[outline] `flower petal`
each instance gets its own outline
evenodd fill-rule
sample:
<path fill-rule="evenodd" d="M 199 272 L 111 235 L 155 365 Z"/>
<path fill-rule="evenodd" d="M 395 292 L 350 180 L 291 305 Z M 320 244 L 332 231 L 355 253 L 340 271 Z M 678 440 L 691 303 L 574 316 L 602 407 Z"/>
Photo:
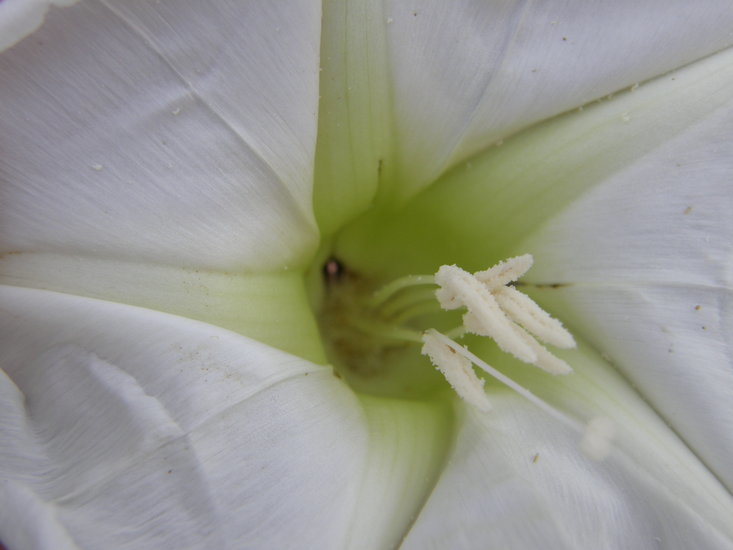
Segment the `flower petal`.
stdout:
<path fill-rule="evenodd" d="M 495 407 L 489 415 L 464 407 L 456 442 L 442 477 L 404 542 L 402 549 L 548 548 L 569 549 L 602 548 L 669 549 L 702 548 L 733 548 L 733 536 L 728 519 L 733 508 L 733 499 L 723 491 L 705 493 L 711 484 L 710 476 L 700 486 L 684 476 L 699 474 L 700 466 L 689 452 L 681 466 L 662 452 L 670 448 L 661 446 L 639 462 L 632 460 L 618 447 L 600 462 L 583 455 L 578 446 L 578 434 L 545 414 L 533 404 L 516 395 L 500 391 L 491 394 Z M 632 425 L 631 430 L 644 430 Z"/>
<path fill-rule="evenodd" d="M 3 229 L 0 249 L 7 251 L 62 252 L 225 270 L 268 268 L 305 261 L 314 248 L 317 233 L 311 210 L 311 186 L 316 124 L 320 7 L 310 2 L 292 1 L 278 4 L 202 3 L 191 0 L 147 3 L 84 2 L 68 8 L 49 11 L 42 29 L 0 56 L 0 78 L 3 83 L 0 105 L 0 170 Z"/>
<path fill-rule="evenodd" d="M 429 2 L 393 2 L 384 10 L 393 22 L 389 25 L 390 57 L 394 86 L 395 133 L 400 147 L 399 172 L 405 176 L 403 193 L 414 193 L 455 163 L 528 126 L 621 89 L 670 71 L 732 44 L 733 13 L 727 1 L 707 3 L 704 9 L 683 0 L 621 1 L 610 3 L 540 2 L 443 2 L 437 0 Z"/>
<path fill-rule="evenodd" d="M 691 131 L 703 120 L 714 121 L 730 108 L 733 83 L 733 49 L 729 49 L 608 100 L 548 121 L 513 137 L 502 146 L 488 151 L 457 168 L 414 199 L 403 209 L 389 214 L 375 212 L 347 229 L 337 243 L 335 253 L 353 269 L 387 279 L 410 273 L 432 273 L 442 264 L 455 263 L 470 271 L 476 271 L 519 252 L 538 252 L 538 248 L 527 249 L 523 242 L 531 235 L 539 235 L 547 221 L 576 201 L 579 196 L 610 178 L 623 179 L 628 166 L 645 162 L 644 158 Z M 715 172 L 713 159 L 724 158 L 724 152 L 717 154 L 712 143 L 704 162 L 696 165 L 698 178 L 708 168 Z M 722 117 L 715 140 L 727 140 L 727 135 Z M 561 265 L 546 254 L 542 260 L 544 265 Z M 568 227 L 568 251 L 573 247 L 572 229 Z M 535 253 L 535 266 L 527 275 L 535 273 L 539 259 Z M 646 209 L 655 199 L 650 198 L 643 204 Z M 375 264 L 383 271 L 375 274 Z M 555 282 L 543 277 L 542 282 Z"/>
<path fill-rule="evenodd" d="M 325 0 L 321 48 L 321 67 L 319 123 L 315 173 L 314 206 L 320 229 L 327 235 L 368 207 L 373 200 L 380 182 L 389 179 L 389 170 L 393 169 L 392 158 L 394 151 L 389 65 L 386 22 L 382 3 L 368 0 Z"/>
<path fill-rule="evenodd" d="M 560 287 L 538 289 L 535 295 L 609 357 L 716 474 L 733 491 L 733 432 L 730 420 L 733 416 L 733 366 L 730 335 L 733 324 L 733 226 L 730 175 L 733 171 L 733 142 L 730 132 L 733 122 L 733 99 L 674 138 L 607 179 L 546 224 L 520 248 L 535 252 L 536 268 L 526 279 L 536 283 L 560 283 Z"/>
<path fill-rule="evenodd" d="M 582 4 L 557 0 L 535 3 L 519 0 L 503 2 L 443 1 L 400 2 L 333 2 L 327 6 L 322 51 L 322 96 L 315 203 L 319 219 L 328 231 L 369 207 L 389 205 L 418 193 L 452 166 L 533 124 L 680 67 L 732 45 L 733 12 L 726 0 L 707 2 L 704 8 L 682 0 L 624 1 Z"/>
<path fill-rule="evenodd" d="M 320 364 L 326 363 L 316 323 L 309 305 L 301 273 L 289 271 L 237 274 L 81 256 L 37 253 L 17 253 L 0 256 L 0 283 L 14 286 L 50 290 L 127 304 L 182 316 L 218 326 L 238 333 Z"/>
<path fill-rule="evenodd" d="M 0 415 L 0 502 L 13 502 L 12 513 L 0 515 L 0 540 L 12 549 L 47 543 L 47 547 L 113 548 L 127 546 L 138 548 L 361 548 L 392 547 L 397 543 L 423 500 L 442 458 L 447 436 L 445 410 L 420 404 L 362 404 L 332 371 L 221 329 L 149 310 L 45 291 L 0 286 L 0 341 L 3 351 L 0 375 Z"/>
<path fill-rule="evenodd" d="M 0 52 L 12 46 L 36 30 L 43 22 L 44 16 L 51 5 L 70 5 L 77 0 L 5 0 L 0 5 Z"/>

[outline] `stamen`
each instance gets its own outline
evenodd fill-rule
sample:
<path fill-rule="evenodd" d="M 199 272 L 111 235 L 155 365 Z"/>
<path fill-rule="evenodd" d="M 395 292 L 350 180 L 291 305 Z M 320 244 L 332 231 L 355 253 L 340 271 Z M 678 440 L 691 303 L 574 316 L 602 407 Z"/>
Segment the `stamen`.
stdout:
<path fill-rule="evenodd" d="M 435 278 L 431 275 L 408 275 L 392 281 L 375 292 L 372 296 L 369 302 L 369 306 L 376 307 L 383 303 L 393 295 L 403 289 L 421 285 L 435 285 Z"/>
<path fill-rule="evenodd" d="M 572 368 L 563 360 L 551 354 L 545 347 L 540 344 L 528 333 L 520 327 L 515 325 L 514 328 L 518 334 L 534 352 L 538 358 L 532 363 L 539 368 L 553 375 L 566 375 L 572 372 Z"/>
<path fill-rule="evenodd" d="M 394 294 L 392 298 L 384 302 L 376 308 L 380 316 L 392 318 L 400 314 L 405 310 L 419 304 L 431 303 L 437 310 L 440 306 L 435 301 L 435 288 L 418 286 L 416 287 L 402 289 L 401 292 Z"/>
<path fill-rule="evenodd" d="M 491 337 L 503 351 L 511 354 L 520 360 L 534 365 L 552 374 L 569 374 L 572 370 L 568 364 L 553 355 L 533 337 L 561 348 L 570 348 L 576 346 L 573 337 L 558 321 L 547 314 L 530 298 L 514 288 L 506 286 L 525 273 L 532 264 L 532 255 L 526 254 L 502 262 L 487 270 L 471 274 L 454 265 L 440 267 L 434 279 L 440 287 L 435 294 L 442 308 L 449 310 L 465 306 L 468 310 L 463 319 L 465 329 L 474 334 Z"/>
<path fill-rule="evenodd" d="M 542 341 L 562 349 L 567 349 L 575 347 L 575 342 L 572 336 L 562 325 L 558 320 L 553 318 L 543 310 L 528 296 L 511 287 L 503 287 L 494 294 L 497 301 L 502 309 L 511 319 L 520 324 L 528 331 Z"/>
<path fill-rule="evenodd" d="M 533 258 L 531 254 L 525 254 L 520 256 L 507 259 L 486 270 L 477 272 L 473 275 L 491 290 L 498 289 L 518 280 L 521 277 L 530 269 L 533 264 Z"/>
<path fill-rule="evenodd" d="M 524 254 L 499 263 L 489 269 L 472 274 L 454 265 L 442 265 L 435 275 L 409 275 L 392 281 L 371 295 L 356 294 L 357 300 L 349 290 L 359 287 L 353 276 L 343 277 L 344 268 L 332 261 L 324 268 L 324 277 L 333 283 L 330 294 L 333 301 L 330 330 L 338 335 L 334 348 L 355 377 L 371 371 L 373 358 L 392 357 L 416 343 L 422 343 L 422 354 L 427 355 L 460 397 L 480 410 L 488 411 L 491 407 L 484 388 L 484 381 L 476 375 L 472 365 L 477 365 L 493 377 L 556 416 L 562 415 L 521 386 L 472 354 L 453 340 L 469 333 L 492 338 L 502 351 L 555 375 L 569 374 L 572 370 L 566 362 L 552 354 L 539 341 L 564 349 L 576 346 L 573 337 L 558 320 L 552 317 L 530 298 L 510 284 L 526 273 L 533 263 L 532 255 Z M 424 316 L 438 314 L 441 310 L 454 310 L 466 307 L 461 325 L 439 334 L 434 328 L 425 329 Z M 364 361 L 359 354 L 349 355 L 349 350 L 362 350 L 365 335 L 370 339 L 369 352 Z M 447 316 L 442 323 L 450 327 L 452 316 Z"/>
<path fill-rule="evenodd" d="M 352 322 L 353 327 L 362 332 L 369 335 L 389 340 L 418 343 L 422 342 L 422 337 L 420 332 L 409 328 L 392 325 L 392 324 L 365 319 L 354 319 Z"/>
<path fill-rule="evenodd" d="M 451 386 L 460 397 L 481 411 L 486 412 L 491 409 L 491 404 L 483 388 L 485 382 L 478 378 L 472 368 L 471 361 L 458 353 L 452 341 L 444 337 L 433 329 L 428 329 L 423 335 L 422 339 L 423 343 L 422 354 L 428 356 L 433 364 L 445 377 Z"/>
<path fill-rule="evenodd" d="M 454 265 L 449 267 L 444 265 L 438 271 L 435 277 L 435 282 L 442 287 L 435 294 L 444 309 L 449 310 L 464 306 L 468 307 L 468 313 L 463 317 L 464 325 L 469 332 L 482 336 L 487 336 L 495 340 L 502 350 L 513 355 L 524 362 L 533 363 L 537 360 L 537 356 L 521 337 L 513 329 L 513 324 L 504 313 L 488 288 L 479 282 L 473 275 Z"/>
<path fill-rule="evenodd" d="M 397 324 L 401 324 L 420 316 L 432 313 L 437 313 L 441 311 L 441 309 L 434 299 L 430 301 L 418 303 L 406 308 L 398 315 L 392 317 L 392 321 Z"/>
<path fill-rule="evenodd" d="M 433 329 L 430 329 L 423 334 L 423 342 L 431 342 L 431 350 L 439 347 L 450 348 L 455 354 L 459 355 L 471 364 L 476 365 L 494 378 L 539 407 L 550 415 L 578 432 L 584 431 L 583 425 L 535 395 L 530 391 L 492 367 L 469 351 L 469 350 Z M 468 402 L 471 401 L 456 389 L 457 393 Z M 430 359 L 437 365 L 431 354 Z"/>

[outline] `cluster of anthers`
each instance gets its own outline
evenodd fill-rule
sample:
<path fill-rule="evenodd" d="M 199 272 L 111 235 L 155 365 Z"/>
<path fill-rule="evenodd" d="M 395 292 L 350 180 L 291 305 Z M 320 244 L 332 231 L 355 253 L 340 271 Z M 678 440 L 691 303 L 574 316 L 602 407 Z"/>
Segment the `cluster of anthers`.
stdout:
<path fill-rule="evenodd" d="M 489 269 L 471 274 L 456 266 L 442 265 L 433 280 L 440 288 L 434 293 L 444 311 L 467 307 L 461 330 L 451 334 L 459 336 L 465 332 L 492 338 L 501 350 L 524 362 L 535 365 L 551 374 L 560 375 L 572 372 L 571 367 L 548 351 L 540 342 L 562 348 L 572 348 L 576 346 L 573 337 L 560 322 L 549 315 L 527 296 L 510 285 L 526 273 L 533 263 L 532 255 L 526 254 L 503 261 Z M 483 387 L 484 383 L 473 370 L 473 364 L 529 398 L 528 392 L 478 358 L 464 347 L 434 329 L 428 329 L 422 334 L 423 352 L 440 371 L 459 396 L 480 410 L 489 410 L 491 406 Z"/>
<path fill-rule="evenodd" d="M 575 347 L 574 339 L 561 323 L 542 310 L 534 301 L 517 289 L 514 283 L 530 269 L 534 260 L 529 253 L 502 261 L 489 269 L 472 274 L 454 265 L 442 265 L 435 275 L 408 275 L 391 281 L 364 299 L 358 290 L 359 278 L 352 279 L 335 260 L 326 264 L 324 271 L 327 278 L 340 282 L 332 288 L 330 307 L 322 318 L 328 324 L 324 330 L 332 335 L 333 349 L 347 359 L 340 364 L 349 364 L 351 372 L 369 373 L 373 363 L 382 365 L 387 350 L 400 349 L 406 342 L 422 344 L 422 354 L 427 355 L 459 396 L 479 410 L 485 411 L 491 408 L 482 379 L 473 371 L 474 365 L 556 416 L 556 411 L 521 386 L 492 367 L 455 341 L 468 333 L 493 339 L 501 350 L 526 363 L 532 364 L 553 375 L 564 375 L 573 371 L 569 365 L 551 353 L 543 344 L 567 349 Z M 433 327 L 423 331 L 424 321 L 442 310 L 454 310 L 466 308 L 461 324 L 441 333 Z M 354 356 L 362 362 L 353 364 Z"/>
<path fill-rule="evenodd" d="M 591 458 L 602 460 L 611 452 L 611 441 L 616 427 L 607 417 L 594 417 L 585 426 L 537 396 L 517 382 L 491 366 L 456 341 L 468 333 L 493 339 L 501 350 L 552 375 L 566 375 L 573 371 L 566 362 L 552 354 L 543 344 L 565 349 L 576 347 L 573 336 L 556 320 L 543 310 L 531 299 L 516 288 L 516 282 L 532 267 L 533 259 L 529 253 L 502 261 L 489 269 L 472 274 L 454 265 L 442 265 L 435 275 L 410 275 L 396 279 L 371 294 L 361 315 L 351 321 L 359 331 L 377 338 L 401 342 L 422 343 L 422 352 L 442 374 L 459 397 L 480 411 L 490 411 L 491 404 L 484 388 L 484 380 L 473 371 L 476 366 L 582 436 L 579 447 Z M 412 321 L 440 310 L 454 310 L 466 308 L 461 325 L 444 332 L 431 328 L 422 331 L 414 329 Z"/>

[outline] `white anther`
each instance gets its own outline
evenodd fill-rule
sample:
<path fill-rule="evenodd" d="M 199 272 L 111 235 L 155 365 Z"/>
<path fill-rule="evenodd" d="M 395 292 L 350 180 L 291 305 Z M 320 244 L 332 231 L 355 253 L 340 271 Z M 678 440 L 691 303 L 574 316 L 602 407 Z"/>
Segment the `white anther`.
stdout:
<path fill-rule="evenodd" d="M 547 349 L 535 340 L 532 336 L 519 326 L 514 325 L 514 329 L 517 333 L 532 350 L 535 354 L 537 358 L 532 364 L 549 373 L 555 375 L 565 375 L 571 373 L 572 369 L 566 362 L 550 353 Z"/>
<path fill-rule="evenodd" d="M 455 347 L 445 342 L 445 338 L 440 338 L 439 333 L 433 329 L 428 329 L 422 336 L 423 345 L 422 354 L 428 356 L 433 364 L 444 376 L 454 390 L 461 398 L 481 411 L 487 412 L 492 408 L 484 389 L 484 381 L 478 378 L 473 370 L 471 362 L 457 351 Z"/>
<path fill-rule="evenodd" d="M 531 254 L 525 254 L 520 256 L 507 259 L 486 270 L 477 272 L 474 275 L 479 281 L 487 286 L 491 291 L 503 287 L 512 282 L 516 281 L 526 273 L 531 267 L 533 263 L 533 258 Z"/>
<path fill-rule="evenodd" d="M 522 361 L 533 364 L 537 359 L 536 353 L 526 343 L 524 339 L 518 336 L 513 323 L 504 313 L 488 288 L 482 284 L 471 274 L 454 265 L 441 267 L 435 277 L 435 281 L 441 288 L 435 292 L 439 302 L 444 309 L 455 309 L 462 306 L 468 307 L 468 311 L 463 318 L 465 328 L 471 333 L 492 338 L 502 350 L 513 355 Z"/>
<path fill-rule="evenodd" d="M 569 365 L 553 355 L 536 340 L 535 336 L 542 341 L 560 348 L 571 348 L 575 346 L 574 338 L 559 322 L 544 311 L 531 299 L 514 288 L 506 285 L 516 280 L 532 266 L 532 255 L 526 254 L 502 262 L 487 270 L 471 274 L 456 266 L 442 266 L 435 275 L 435 281 L 440 287 L 435 294 L 442 308 L 449 310 L 465 306 L 468 310 L 463 319 L 464 328 L 471 333 L 492 338 L 503 351 L 511 354 L 521 361 L 533 364 L 552 374 L 566 374 L 572 371 Z"/>
<path fill-rule="evenodd" d="M 464 286 L 471 287 L 475 285 L 470 281 L 471 275 L 455 265 L 443 265 L 439 269 L 434 278 L 436 284 L 440 287 L 435 293 L 437 299 L 442 308 L 446 310 L 451 310 L 456 309 L 465 305 L 465 301 L 461 295 L 465 293 L 458 283 L 463 282 Z"/>
<path fill-rule="evenodd" d="M 494 368 L 462 346 L 434 329 L 430 329 L 423 334 L 424 343 L 423 352 L 433 358 L 430 354 L 433 350 L 439 350 L 436 355 L 447 352 L 450 356 L 444 359 L 447 363 L 454 363 L 456 356 L 465 359 L 471 365 L 478 367 L 498 381 L 539 407 L 551 416 L 578 432 L 583 433 L 583 426 L 575 420 L 535 395 L 529 390 Z M 475 406 L 478 406 L 456 390 L 464 399 Z M 478 396 L 482 402 L 485 395 L 482 388 L 483 397 Z M 475 372 L 470 374 L 475 376 Z"/>
<path fill-rule="evenodd" d="M 498 291 L 494 295 L 500 307 L 510 318 L 521 325 L 541 341 L 562 349 L 574 348 L 576 344 L 573 337 L 558 320 L 553 318 L 543 310 L 528 296 L 511 287 L 504 287 Z"/>

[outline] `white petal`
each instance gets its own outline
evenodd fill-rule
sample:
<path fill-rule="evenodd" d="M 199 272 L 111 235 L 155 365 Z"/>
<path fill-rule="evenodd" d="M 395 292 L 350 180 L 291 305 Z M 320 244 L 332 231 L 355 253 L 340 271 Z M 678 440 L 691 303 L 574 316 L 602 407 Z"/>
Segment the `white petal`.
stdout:
<path fill-rule="evenodd" d="M 86 548 L 361 548 L 394 547 L 424 499 L 441 460 L 447 436 L 447 411 L 418 404 L 361 403 L 330 370 L 209 325 L 138 308 L 44 291 L 0 287 L 0 341 L 3 350 L 0 365 L 10 378 L 0 373 L 0 413 L 0 502 L 12 501 L 17 513 L 0 514 L 0 539 L 11 548 L 59 548 L 64 546 Z"/>
<path fill-rule="evenodd" d="M 77 0 L 5 0 L 0 5 L 0 52 L 12 46 L 26 36 L 32 33 L 42 24 L 47 10 L 53 5 L 70 5 Z"/>
<path fill-rule="evenodd" d="M 584 456 L 578 448 L 578 434 L 558 423 L 521 397 L 502 392 L 491 399 L 496 406 L 490 415 L 467 409 L 459 417 L 457 440 L 441 479 L 401 547 L 405 550 L 454 548 L 459 549 L 499 548 L 608 549 L 632 548 L 639 549 L 733 548 L 733 534 L 729 521 L 733 503 L 729 494 L 706 495 L 704 488 L 675 478 L 675 474 L 688 475 L 659 451 L 638 462 L 625 455 L 623 448 L 616 448 L 606 460 L 599 462 Z M 694 470 L 696 458 L 688 454 L 686 463 Z"/>
<path fill-rule="evenodd" d="M 301 273 L 290 271 L 263 274 L 257 273 L 236 274 L 81 256 L 35 253 L 18 253 L 0 256 L 0 283 L 9 285 L 55 291 L 123 303 L 191 318 L 231 330 L 320 364 L 326 363 L 315 320 L 311 312 Z"/>
<path fill-rule="evenodd" d="M 416 197 L 396 216 L 366 216 L 341 236 L 338 252 L 342 260 L 353 269 L 368 273 L 373 265 L 380 265 L 379 277 L 388 278 L 410 273 L 433 273 L 440 264 L 455 263 L 470 271 L 482 269 L 488 264 L 518 253 L 536 252 L 522 243 L 526 238 L 541 231 L 544 224 L 583 194 L 611 176 L 623 180 L 625 169 L 707 119 L 713 121 L 728 108 L 733 87 L 733 49 L 729 49 L 606 101 L 546 122 L 511 138 L 501 147 L 493 149 L 463 165 Z M 694 162 L 695 178 L 719 177 L 712 160 L 724 158 L 725 152 L 712 142 L 703 163 Z M 728 139 L 724 125 L 717 130 L 718 141 Z M 527 274 L 534 277 L 540 259 L 535 255 L 535 266 Z M 669 169 L 685 173 L 673 160 Z M 549 311 L 565 323 L 562 311 Z M 544 278 L 529 278 L 547 283 L 562 282 Z M 699 184 L 695 179 L 689 186 L 691 191 Z M 574 240 L 568 239 L 568 252 Z M 541 260 L 547 266 L 547 256 Z"/>
<path fill-rule="evenodd" d="M 0 504 L 3 508 L 3 515 L 0 519 L 0 532 L 4 548 L 20 548 L 74 550 L 80 550 L 56 516 L 55 506 L 46 502 L 26 486 L 11 479 L 4 479 L 0 490 Z M 4 379 L 0 383 L 0 393 L 6 388 Z M 35 521 L 27 521 L 32 517 Z M 15 390 L 13 386 L 7 389 Z"/>
<path fill-rule="evenodd" d="M 389 179 L 394 168 L 393 155 L 395 145 L 393 137 L 389 57 L 387 42 L 387 21 L 384 16 L 382 3 L 369 0 L 326 0 L 324 4 L 322 39 L 319 122 L 314 205 L 320 228 L 327 235 L 371 205 L 379 184 Z"/>
<path fill-rule="evenodd" d="M 0 169 L 3 231 L 0 249 L 7 251 L 64 252 L 218 269 L 267 268 L 303 261 L 315 245 L 316 232 L 310 207 L 316 125 L 320 7 L 310 2 L 263 3 L 177 2 L 82 2 L 70 8 L 50 10 L 40 31 L 0 56 L 0 147 L 3 151 Z"/>
<path fill-rule="evenodd" d="M 677 68 L 732 45 L 733 12 L 726 0 L 707 2 L 704 7 L 683 0 L 623 1 L 582 5 L 561 0 L 534 3 L 517 0 L 503 2 L 453 1 L 389 1 L 352 0 L 327 2 L 325 7 L 321 113 L 315 206 L 321 226 L 327 233 L 372 206 L 394 206 L 394 202 L 417 194 L 453 165 L 530 125 Z"/>
<path fill-rule="evenodd" d="M 682 0 L 659 0 L 640 2 L 633 0 L 582 4 L 561 1 L 459 2 L 405 2 L 401 0 L 390 2 L 383 11 L 392 21 L 388 29 L 396 139 L 400 146 L 397 170 L 401 175 L 402 193 L 414 193 L 454 163 L 534 123 L 677 68 L 732 44 L 733 11 L 727 1 L 708 2 L 703 6 Z"/>
<path fill-rule="evenodd" d="M 560 283 L 559 287 L 538 289 L 534 296 L 607 355 L 720 478 L 733 490 L 733 428 L 731 327 L 733 322 L 733 199 L 730 176 L 733 171 L 733 141 L 730 130 L 733 124 L 733 97 L 727 102 L 686 130 L 606 179 L 542 228 L 521 247 L 534 252 L 537 266 L 525 279 L 538 283 Z"/>

